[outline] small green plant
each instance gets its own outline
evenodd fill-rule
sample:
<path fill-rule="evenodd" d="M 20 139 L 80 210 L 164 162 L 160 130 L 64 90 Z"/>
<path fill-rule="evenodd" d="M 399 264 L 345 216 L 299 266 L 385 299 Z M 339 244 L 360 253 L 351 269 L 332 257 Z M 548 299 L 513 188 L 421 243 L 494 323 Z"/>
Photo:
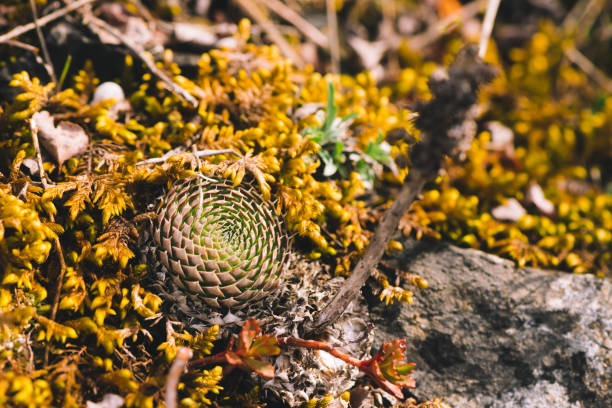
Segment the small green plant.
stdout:
<path fill-rule="evenodd" d="M 367 188 L 372 188 L 376 175 L 381 175 L 381 165 L 391 166 L 392 162 L 389 152 L 391 147 L 384 141 L 383 134 L 379 131 L 377 138 L 374 142 L 370 141 L 364 151 L 361 151 L 354 146 L 354 139 L 350 137 L 348 133 L 353 120 L 360 116 L 353 112 L 338 118 L 338 107 L 334 100 L 334 85 L 328 81 L 327 104 L 325 111 L 319 110 L 316 115 L 323 125 L 309 127 L 304 130 L 303 136 L 310 136 L 310 140 L 318 144 L 321 148 L 316 152 L 323 165 L 322 173 L 323 177 L 331 177 L 337 174 L 341 178 L 347 178 L 351 170 L 356 171 Z"/>

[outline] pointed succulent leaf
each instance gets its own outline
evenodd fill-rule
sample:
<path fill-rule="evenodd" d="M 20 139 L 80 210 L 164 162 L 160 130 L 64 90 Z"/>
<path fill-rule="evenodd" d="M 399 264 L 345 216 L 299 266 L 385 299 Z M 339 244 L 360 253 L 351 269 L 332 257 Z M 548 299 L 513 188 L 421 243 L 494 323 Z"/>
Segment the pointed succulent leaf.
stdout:
<path fill-rule="evenodd" d="M 406 343 L 405 339 L 397 339 L 392 342 L 387 342 L 383 343 L 382 348 L 369 360 L 362 361 L 358 368 L 372 378 L 379 386 L 398 398 L 403 398 L 402 387 L 413 388 L 416 386 L 414 379 L 408 375 L 416 366 L 414 363 L 404 363 L 404 353 L 406 349 Z"/>
<path fill-rule="evenodd" d="M 271 356 L 276 355 L 280 353 L 280 348 L 278 347 L 276 338 L 272 335 L 268 334 L 266 335 L 262 335 L 256 338 L 253 342 L 249 350 L 249 355 L 260 356 Z"/>
<path fill-rule="evenodd" d="M 230 180 L 209 178 L 203 176 L 185 180 L 174 185 L 165 197 L 165 205 L 160 207 L 152 232 L 154 252 L 167 275 L 186 295 L 199 302 L 203 302 L 214 308 L 229 308 L 235 310 L 262 298 L 278 286 L 280 275 L 286 266 L 288 240 L 283 230 L 281 218 L 276 214 L 273 204 L 264 199 L 269 193 L 262 184 L 267 182 L 261 166 L 267 166 L 259 155 L 239 162 L 251 173 L 260 185 L 263 194 L 258 194 L 256 187 L 242 184 L 236 187 Z M 246 342 L 244 347 L 248 348 L 251 344 Z"/>
<path fill-rule="evenodd" d="M 239 339 L 236 351 L 243 353 L 248 353 L 252 343 L 255 338 L 261 333 L 261 329 L 256 319 L 251 318 L 247 320 L 243 326 L 239 335 Z"/>
<path fill-rule="evenodd" d="M 251 370 L 260 375 L 267 378 L 273 378 L 275 373 L 273 365 L 267 362 L 250 357 L 248 357 L 243 360 L 244 364 Z"/>
<path fill-rule="evenodd" d="M 379 364 L 382 373 L 385 378 L 395 384 L 406 387 L 414 386 L 414 381 L 408 374 L 417 366 L 412 363 L 404 363 L 404 353 L 406 349 L 406 339 L 397 339 L 390 343 L 388 342 L 383 343 L 382 350 L 382 359 Z"/>
<path fill-rule="evenodd" d="M 261 328 L 256 320 L 251 318 L 245 322 L 238 337 L 238 344 L 233 349 L 234 339 L 231 340 L 225 353 L 226 360 L 230 366 L 237 366 L 248 371 L 253 371 L 262 376 L 269 378 L 274 377 L 274 367 L 269 363 L 263 360 L 263 357 L 275 355 L 279 353 L 280 349 L 277 345 L 276 337 L 269 335 L 261 335 Z"/>

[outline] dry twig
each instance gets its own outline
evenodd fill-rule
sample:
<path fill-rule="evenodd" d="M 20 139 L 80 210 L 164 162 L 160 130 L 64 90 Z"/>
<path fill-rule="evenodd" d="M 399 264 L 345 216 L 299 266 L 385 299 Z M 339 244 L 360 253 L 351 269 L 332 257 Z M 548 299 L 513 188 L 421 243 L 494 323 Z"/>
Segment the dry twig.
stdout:
<path fill-rule="evenodd" d="M 565 55 L 569 60 L 575 64 L 594 80 L 594 81 L 608 92 L 612 93 L 612 80 L 601 70 L 596 66 L 583 54 L 577 49 L 573 47 L 565 49 Z"/>
<path fill-rule="evenodd" d="M 166 408 L 176 408 L 177 404 L 177 391 L 180 378 L 186 367 L 188 362 L 193 357 L 193 352 L 190 348 L 184 347 L 180 347 L 177 351 L 175 359 L 169 371 L 166 383 L 166 389 L 165 402 Z"/>
<path fill-rule="evenodd" d="M 574 42 L 577 47 L 583 44 L 588 37 L 593 25 L 601 13 L 601 10 L 605 7 L 609 0 L 579 0 L 566 16 L 562 24 L 563 31 L 569 31 L 574 33 Z"/>
<path fill-rule="evenodd" d="M 116 29 L 102 20 L 90 15 L 83 18 L 85 25 L 89 23 L 94 25 L 117 39 L 123 44 L 146 65 L 149 70 L 165 84 L 166 88 L 190 104 L 194 107 L 198 107 L 198 101 L 182 87 L 172 80 L 168 74 L 156 66 L 154 61 L 146 55 L 146 52 L 140 45 L 133 42 Z"/>
<path fill-rule="evenodd" d="M 268 19 L 257 5 L 247 0 L 235 0 L 242 10 L 252 18 L 278 47 L 283 54 L 294 62 L 299 68 L 303 68 L 305 64 L 302 58 L 298 55 L 276 27 L 273 22 Z"/>
<path fill-rule="evenodd" d="M 487 5 L 487 9 L 485 14 L 479 46 L 479 52 L 478 54 L 480 58 L 484 58 L 492 31 L 494 24 L 497 12 L 501 0 L 489 0 Z"/>
<path fill-rule="evenodd" d="M 392 205 L 383 216 L 366 251 L 352 272 L 350 276 L 331 302 L 320 311 L 312 325 L 306 331 L 315 331 L 336 320 L 355 297 L 382 257 L 392 236 L 396 232 L 399 221 L 403 215 L 409 208 L 421 191 L 425 183 L 430 177 L 417 171 L 412 170 Z"/>
<path fill-rule="evenodd" d="M 211 150 L 206 150 L 194 151 L 193 155 L 196 159 L 202 157 L 215 155 L 226 154 L 233 154 L 237 156 L 242 157 L 242 155 L 233 149 L 219 149 L 217 150 L 213 149 Z M 136 163 L 137 166 L 141 165 L 150 164 L 156 164 L 165 162 L 168 158 L 175 154 L 174 153 L 171 155 L 165 155 L 161 157 L 148 159 L 140 162 Z M 195 147 L 195 145 L 192 146 Z"/>
<path fill-rule="evenodd" d="M 50 78 L 52 78 L 52 72 L 49 65 L 45 63 L 45 61 L 40 57 L 39 52 L 40 50 L 36 47 L 26 43 L 16 40 L 6 40 L 4 43 L 11 46 L 23 49 L 27 51 L 32 52 L 37 63 L 41 64 L 46 70 Z"/>
<path fill-rule="evenodd" d="M 30 4 L 31 8 L 36 31 L 42 49 L 45 62 L 44 66 L 48 73 L 52 81 L 56 84 L 58 83 L 53 66 L 46 44 L 41 28 L 38 22 L 38 19 L 36 7 L 35 0 L 30 0 Z"/>
<path fill-rule="evenodd" d="M 23 49 L 31 52 L 35 54 L 37 58 L 37 62 L 43 63 L 42 59 L 38 56 L 39 49 L 36 47 L 26 43 L 16 40 L 6 40 L 8 41 L 3 42 L 8 45 Z"/>
<path fill-rule="evenodd" d="M 32 143 L 35 151 L 38 168 L 39 176 L 44 189 L 47 189 L 49 186 L 49 181 L 46 176 L 43 166 L 42 156 L 38 136 L 38 126 L 33 122 L 35 121 L 30 120 L 30 126 L 32 139 Z"/>
<path fill-rule="evenodd" d="M 63 278 L 66 271 L 66 265 L 64 257 L 63 252 L 59 238 L 55 238 L 54 243 L 58 254 L 58 258 L 60 265 L 60 273 L 57 279 L 58 279 L 56 290 L 56 292 L 54 296 L 54 300 L 51 312 L 51 320 L 55 320 L 56 314 L 57 314 L 62 287 L 63 282 Z M 54 222 L 54 217 L 51 218 L 52 222 Z"/>
<path fill-rule="evenodd" d="M 329 32 L 330 39 L 329 40 L 329 44 L 332 66 L 332 72 L 336 74 L 340 74 L 340 49 L 338 31 L 338 27 L 337 16 L 335 8 L 335 0 L 326 0 L 327 16 L 327 20 Z"/>
<path fill-rule="evenodd" d="M 299 30 L 311 41 L 321 47 L 327 49 L 329 46 L 329 42 L 326 36 L 316 27 L 282 2 L 278 0 L 257 0 L 279 16 L 295 26 Z"/>
<path fill-rule="evenodd" d="M 71 12 L 88 4 L 92 3 L 97 0 L 80 0 L 70 4 L 65 7 L 40 18 L 37 23 L 39 27 L 41 27 Z M 33 22 L 15 28 L 12 30 L 0 36 L 0 43 L 4 43 L 36 28 L 36 24 Z"/>

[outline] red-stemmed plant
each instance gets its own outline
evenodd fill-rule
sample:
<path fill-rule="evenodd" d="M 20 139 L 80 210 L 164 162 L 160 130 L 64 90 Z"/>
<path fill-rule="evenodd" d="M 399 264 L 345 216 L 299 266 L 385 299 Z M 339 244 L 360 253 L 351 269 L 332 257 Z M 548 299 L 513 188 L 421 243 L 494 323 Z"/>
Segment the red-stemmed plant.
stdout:
<path fill-rule="evenodd" d="M 192 361 L 189 366 L 193 368 L 218 363 L 226 364 L 226 373 L 237 367 L 247 371 L 252 371 L 264 377 L 270 378 L 274 377 L 274 367 L 264 358 L 280 354 L 280 346 L 301 347 L 311 349 L 322 350 L 343 361 L 354 366 L 367 375 L 381 388 L 399 398 L 403 398 L 402 387 L 412 388 L 416 386 L 414 379 L 408 374 L 417 366 L 413 363 L 405 363 L 405 357 L 406 343 L 405 339 L 397 339 L 391 342 L 384 342 L 380 350 L 371 358 L 366 360 L 359 360 L 333 347 L 330 343 L 316 340 L 308 340 L 295 337 L 281 337 L 277 338 L 270 334 L 263 335 L 258 322 L 254 319 L 248 319 L 243 326 L 238 336 L 238 343 L 234 349 L 235 338 L 232 338 L 226 350 L 211 356 Z"/>

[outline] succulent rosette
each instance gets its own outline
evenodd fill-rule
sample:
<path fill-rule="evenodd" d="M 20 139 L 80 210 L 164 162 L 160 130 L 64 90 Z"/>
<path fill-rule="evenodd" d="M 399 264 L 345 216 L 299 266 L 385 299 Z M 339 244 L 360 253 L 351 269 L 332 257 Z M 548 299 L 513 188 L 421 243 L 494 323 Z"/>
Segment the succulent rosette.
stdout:
<path fill-rule="evenodd" d="M 261 299 L 277 287 L 281 273 L 287 265 L 288 242 L 282 223 L 271 202 L 264 200 L 254 187 L 247 185 L 232 186 L 231 181 L 200 176 L 176 183 L 166 195 L 153 228 L 154 251 L 166 273 L 176 286 L 192 298 L 202 301 L 214 308 L 239 309 L 247 304 Z"/>

